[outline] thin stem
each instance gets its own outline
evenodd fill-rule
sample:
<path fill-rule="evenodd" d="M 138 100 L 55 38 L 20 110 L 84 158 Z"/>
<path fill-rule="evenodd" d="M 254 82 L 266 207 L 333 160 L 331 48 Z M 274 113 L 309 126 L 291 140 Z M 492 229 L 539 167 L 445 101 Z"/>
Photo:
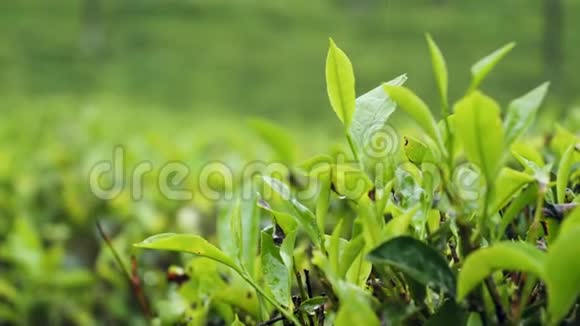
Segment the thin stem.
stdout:
<path fill-rule="evenodd" d="M 122 260 L 120 256 L 116 250 L 115 249 L 110 238 L 104 231 L 99 221 L 96 221 L 95 223 L 100 236 L 105 242 L 107 246 L 110 250 L 117 264 L 121 269 L 123 273 L 124 273 L 128 280 L 131 280 L 132 278 L 131 272 L 129 270 Z"/>
<path fill-rule="evenodd" d="M 275 324 L 277 322 L 281 321 L 285 319 L 286 318 L 282 315 L 283 316 L 278 316 L 266 321 L 259 324 L 261 326 L 267 326 Z"/>
<path fill-rule="evenodd" d="M 488 208 L 491 195 L 491 187 L 492 183 L 490 179 L 491 178 L 486 178 L 486 188 L 484 198 L 483 211 L 480 216 L 478 220 L 478 228 L 479 236 L 484 237 L 488 236 L 487 229 L 485 223 L 489 217 L 488 214 Z"/>
<path fill-rule="evenodd" d="M 233 269 L 247 282 L 262 296 L 271 304 L 287 319 L 296 325 L 301 325 L 301 323 L 294 317 L 293 313 L 289 311 L 280 305 L 276 300 L 272 298 L 260 287 L 254 282 L 248 274 L 239 269 Z"/>
<path fill-rule="evenodd" d="M 441 111 L 444 124 L 447 135 L 447 162 L 450 175 L 452 175 L 453 165 L 453 155 L 454 141 L 450 126 L 447 118 L 449 114 L 449 107 L 447 101 L 442 98 L 441 101 Z"/>
<path fill-rule="evenodd" d="M 348 132 L 347 131 L 346 136 L 347 140 L 352 153 L 355 161 L 359 161 L 357 152 L 353 142 L 352 138 Z"/>
<path fill-rule="evenodd" d="M 537 279 L 534 275 L 528 274 L 525 281 L 524 280 L 523 289 L 519 298 L 519 304 L 516 311 L 514 315 L 514 324 L 519 324 L 523 311 L 529 300 L 529 297 L 533 290 L 536 284 Z"/>
<path fill-rule="evenodd" d="M 494 282 L 490 276 L 485 279 L 485 284 L 487 288 L 494 305 L 495 310 L 497 319 L 499 324 L 503 324 L 507 321 L 507 316 L 502 304 L 500 296 Z"/>
<path fill-rule="evenodd" d="M 540 221 L 543 215 L 543 206 L 545 191 L 545 187 L 540 184 L 540 188 L 536 203 L 536 206 L 534 214 L 534 218 L 532 223 L 528 231 L 527 237 L 527 241 L 531 243 L 535 243 L 538 233 L 540 226 Z"/>
<path fill-rule="evenodd" d="M 297 270 L 295 262 L 295 260 L 292 265 L 294 273 L 296 277 L 297 283 L 300 293 L 302 300 L 306 300 L 308 297 L 307 293 L 303 285 L 301 273 Z"/>
<path fill-rule="evenodd" d="M 311 298 L 313 297 L 313 294 L 312 287 L 309 274 L 309 270 L 305 269 L 304 270 L 306 286 L 307 286 L 308 297 Z"/>
<path fill-rule="evenodd" d="M 105 242 L 107 246 L 111 251 L 116 262 L 123 272 L 129 282 L 146 318 L 150 319 L 154 316 L 149 306 L 148 301 L 142 286 L 141 281 L 138 275 L 136 258 L 133 255 L 131 258 L 131 268 L 132 268 L 131 272 L 123 262 L 120 256 L 117 251 L 116 251 L 110 238 L 104 231 L 98 219 L 95 223 L 98 231 L 101 237 Z"/>

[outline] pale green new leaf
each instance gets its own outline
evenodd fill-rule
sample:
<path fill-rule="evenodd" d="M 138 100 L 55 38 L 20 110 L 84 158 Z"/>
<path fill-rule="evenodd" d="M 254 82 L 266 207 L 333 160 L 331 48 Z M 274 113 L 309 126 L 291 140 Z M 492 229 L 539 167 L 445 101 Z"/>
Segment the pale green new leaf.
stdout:
<path fill-rule="evenodd" d="M 411 136 L 404 136 L 404 151 L 409 161 L 413 163 L 418 166 L 424 162 L 435 162 L 434 156 L 430 148 L 425 144 L 419 140 Z"/>
<path fill-rule="evenodd" d="M 577 227 L 580 227 L 580 206 L 576 208 L 566 216 L 560 227 L 559 232 L 561 234 L 563 234 Z"/>
<path fill-rule="evenodd" d="M 299 309 L 309 314 L 313 314 L 325 304 L 328 300 L 328 298 L 324 296 L 317 296 L 306 300 L 300 305 Z"/>
<path fill-rule="evenodd" d="M 337 294 L 341 303 L 339 307 L 338 312 L 334 321 L 334 325 L 339 326 L 351 326 L 356 325 L 375 326 L 379 326 L 380 322 L 372 308 L 366 294 L 359 288 L 346 282 L 339 281 L 332 285 Z"/>
<path fill-rule="evenodd" d="M 385 92 L 382 85 L 381 85 L 362 95 L 356 99 L 356 108 L 350 131 L 354 141 L 357 146 L 358 150 L 364 153 L 364 149 L 368 146 L 375 134 L 383 132 L 381 130 L 385 126 L 388 119 L 395 110 L 396 104 Z M 405 73 L 386 83 L 387 85 L 398 86 L 403 85 L 407 78 Z"/>
<path fill-rule="evenodd" d="M 536 201 L 536 197 L 537 197 L 539 193 L 537 183 L 536 183 L 529 186 L 516 197 L 502 215 L 502 219 L 499 226 L 496 237 L 499 238 L 503 236 L 507 228 L 522 211 L 526 206 Z"/>
<path fill-rule="evenodd" d="M 262 176 L 262 179 L 267 186 L 277 195 L 284 200 L 284 205 L 285 211 L 281 212 L 286 216 L 288 215 L 294 218 L 314 243 L 316 245 L 320 245 L 322 238 L 321 232 L 318 228 L 315 215 L 306 207 L 297 201 L 292 195 L 289 187 L 280 180 L 266 176 Z M 270 206 L 263 207 L 271 210 Z"/>
<path fill-rule="evenodd" d="M 541 104 L 548 90 L 549 82 L 546 82 L 522 96 L 514 100 L 509 104 L 506 117 L 504 123 L 506 145 L 509 146 L 531 126 L 535 118 L 537 111 Z"/>
<path fill-rule="evenodd" d="M 219 249 L 200 236 L 186 234 L 164 233 L 149 237 L 141 242 L 133 245 L 136 247 L 147 249 L 173 251 L 188 253 L 207 258 L 212 259 L 228 266 L 237 271 L 241 271 L 239 267 L 231 258 L 226 255 Z"/>
<path fill-rule="evenodd" d="M 241 232 L 242 248 L 241 256 L 242 262 L 247 271 L 252 275 L 254 275 L 255 263 L 258 250 L 260 223 L 260 212 L 256 203 L 258 199 L 254 196 L 252 196 L 251 200 L 242 201 L 240 204 L 241 214 L 240 216 L 241 220 Z"/>
<path fill-rule="evenodd" d="M 317 155 L 303 162 L 298 165 L 299 170 L 303 172 L 308 175 L 314 176 L 316 177 L 323 173 L 330 171 L 334 163 L 334 159 L 328 155 Z"/>
<path fill-rule="evenodd" d="M 349 241 L 346 245 L 340 257 L 339 262 L 339 277 L 345 277 L 348 271 L 351 267 L 356 258 L 360 255 L 365 245 L 364 236 L 360 234 Z"/>
<path fill-rule="evenodd" d="M 289 310 L 283 307 L 273 298 L 257 285 L 255 281 L 240 267 L 229 257 L 220 250 L 201 237 L 187 234 L 180 234 L 166 233 L 156 235 L 148 238 L 140 243 L 134 244 L 135 247 L 147 249 L 173 251 L 188 253 L 207 258 L 212 259 L 225 265 L 231 268 L 236 272 L 268 301 L 278 309 L 283 315 L 294 323 L 299 323 Z"/>
<path fill-rule="evenodd" d="M 492 216 L 508 203 L 516 193 L 520 189 L 527 184 L 536 181 L 534 177 L 526 173 L 521 172 L 508 168 L 502 168 L 498 176 L 494 181 L 494 189 L 488 210 L 488 216 Z"/>
<path fill-rule="evenodd" d="M 243 324 L 239 319 L 238 315 L 236 313 L 234 321 L 229 325 L 232 326 L 244 326 L 244 322 Z"/>
<path fill-rule="evenodd" d="M 242 250 L 244 246 L 242 240 L 241 207 L 240 209 L 241 201 L 237 199 L 232 209 L 230 220 L 229 227 L 230 234 L 233 239 L 234 247 L 234 253 L 241 263 Z"/>
<path fill-rule="evenodd" d="M 524 242 L 499 242 L 490 247 L 480 249 L 474 252 L 467 257 L 458 275 L 457 292 L 457 296 L 458 300 L 462 300 L 481 282 L 494 271 L 498 270 L 521 271 L 530 273 L 538 277 L 543 278 L 545 274 L 543 266 L 545 257 L 545 253 L 536 248 L 532 245 Z"/>
<path fill-rule="evenodd" d="M 483 80 L 496 65 L 500 61 L 516 46 L 513 42 L 506 45 L 495 51 L 489 55 L 481 59 L 471 67 L 472 79 L 471 84 L 469 88 L 468 93 L 477 89 Z"/>
<path fill-rule="evenodd" d="M 465 152 L 469 160 L 480 167 L 484 176 L 488 182 L 494 179 L 502 164 L 504 144 L 504 138 L 499 106 L 494 100 L 477 91 L 461 99 L 455 106 L 455 113 L 457 121 L 462 122 L 455 125 L 457 138 L 462 144 Z"/>
<path fill-rule="evenodd" d="M 334 229 L 330 238 L 330 243 L 328 247 L 329 259 L 330 265 L 334 272 L 334 273 L 338 274 L 339 268 L 339 258 L 341 251 L 341 242 L 342 238 L 340 237 L 342 230 L 343 221 L 341 218 L 337 224 Z"/>
<path fill-rule="evenodd" d="M 317 225 L 320 230 L 324 233 L 326 221 L 325 223 L 327 213 L 330 206 L 331 184 L 331 170 L 329 170 L 320 174 L 319 179 L 319 185 L 320 189 L 316 203 L 316 207 L 315 212 Z"/>
<path fill-rule="evenodd" d="M 418 204 L 401 215 L 394 218 L 387 223 L 384 229 L 382 234 L 383 240 L 387 240 L 395 237 L 400 236 L 407 234 L 413 218 L 415 214 L 416 214 L 420 207 Z"/>
<path fill-rule="evenodd" d="M 345 130 L 349 130 L 355 109 L 355 80 L 352 65 L 346 54 L 339 48 L 336 45 L 332 39 L 330 39 L 330 44 L 326 61 L 326 67 L 325 72 L 326 78 L 327 92 L 331 105 L 333 109 L 344 126 Z"/>
<path fill-rule="evenodd" d="M 576 144 L 571 144 L 566 150 L 560 159 L 560 163 L 558 168 L 557 177 L 557 199 L 558 203 L 565 203 L 565 193 L 568 181 L 576 156 L 579 151 Z"/>
<path fill-rule="evenodd" d="M 296 221 L 296 218 L 287 213 L 275 210 L 274 210 L 265 200 L 261 199 L 257 201 L 257 206 L 271 213 L 275 221 L 282 229 L 284 233 L 288 234 L 288 233 L 296 231 L 298 224 Z"/>
<path fill-rule="evenodd" d="M 261 232 L 261 269 L 264 282 L 274 297 L 283 307 L 291 307 L 291 294 L 290 290 L 291 286 L 291 275 L 280 254 L 280 248 L 275 245 L 271 233 L 270 235 L 267 230 Z"/>
<path fill-rule="evenodd" d="M 347 164 L 338 164 L 334 166 L 332 177 L 332 181 L 337 193 L 350 199 L 356 200 L 365 195 L 373 188 L 373 183 L 363 171 L 357 168 Z"/>
<path fill-rule="evenodd" d="M 441 134 L 436 121 L 428 107 L 419 97 L 410 90 L 402 86 L 393 86 L 385 84 L 383 87 L 386 93 L 398 104 L 400 109 L 401 109 L 411 116 L 425 132 L 438 146 L 441 153 L 446 153 L 446 151 Z"/>
<path fill-rule="evenodd" d="M 561 233 L 557 239 L 550 247 L 545 263 L 546 274 L 545 279 L 548 295 L 548 312 L 551 324 L 556 325 L 558 321 L 562 320 L 571 309 L 575 303 L 580 293 L 580 258 L 580 226 L 576 225 Z"/>
<path fill-rule="evenodd" d="M 439 48 L 432 38 L 428 33 L 426 37 L 431 57 L 431 61 L 440 97 L 444 108 L 448 107 L 448 75 L 446 63 L 444 58 Z M 446 111 L 442 113 L 446 116 Z"/>
<path fill-rule="evenodd" d="M 286 266 L 289 272 L 293 270 L 294 262 L 294 252 L 296 241 L 297 231 L 295 230 L 285 234 L 285 237 L 280 246 L 280 255 Z"/>
<path fill-rule="evenodd" d="M 570 145 L 580 143 L 580 136 L 575 134 L 571 131 L 556 123 L 555 126 L 555 132 L 554 132 L 550 142 L 550 149 L 555 153 L 558 158 L 561 158 Z"/>

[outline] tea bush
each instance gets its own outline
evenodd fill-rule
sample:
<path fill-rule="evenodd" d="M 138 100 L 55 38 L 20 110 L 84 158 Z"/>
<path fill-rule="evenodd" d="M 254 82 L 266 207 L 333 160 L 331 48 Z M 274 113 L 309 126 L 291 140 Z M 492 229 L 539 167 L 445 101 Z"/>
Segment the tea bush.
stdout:
<path fill-rule="evenodd" d="M 498 50 L 472 67 L 472 80 L 463 97 L 450 106 L 445 60 L 431 38 L 427 38 L 441 102 L 431 108 L 404 86 L 408 77 L 403 74 L 356 98 L 354 72 L 346 55 L 331 41 L 326 72 L 329 99 L 346 137 L 335 147 L 313 135 L 318 123 L 289 131 L 265 120 L 251 120 L 246 130 L 228 119 L 201 122 L 185 114 L 117 109 L 126 104 L 107 100 L 77 111 L 62 109 L 79 105 L 62 98 L 41 102 L 42 111 L 6 110 L 0 123 L 0 325 L 61 324 L 87 325 L 106 324 L 304 324 L 386 323 L 391 324 L 457 323 L 461 324 L 576 323 L 578 284 L 578 198 L 580 178 L 577 125 L 569 118 L 561 126 L 546 118 L 535 119 L 549 85 L 543 84 L 509 104 L 502 112 L 498 104 L 479 90 L 482 80 L 514 45 Z M 97 162 L 110 160 L 114 144 L 123 144 L 122 166 L 128 170 L 148 161 L 155 170 L 142 178 L 144 192 L 137 201 L 131 186 L 106 201 L 92 193 L 87 176 Z M 211 172 L 206 184 L 188 177 L 184 186 L 201 190 L 190 200 L 172 200 L 159 188 L 160 170 L 167 162 L 184 162 L 194 175 Z M 330 146 L 324 153 L 301 163 L 300 159 L 322 144 Z M 401 125 L 401 115 L 414 120 L 414 129 Z M 161 234 L 132 246 L 149 235 L 170 230 L 181 234 Z M 439 106 L 441 122 L 430 113 Z M 143 252 L 139 247 L 165 250 Z"/>
<path fill-rule="evenodd" d="M 346 54 L 330 39 L 325 71 L 329 101 L 343 127 L 349 151 L 333 150 L 296 165 L 291 137 L 275 125 L 260 121 L 252 125 L 278 156 L 283 168 L 245 176 L 222 202 L 216 223 L 216 237 L 211 242 L 195 234 L 156 234 L 134 245 L 139 248 L 178 252 L 192 255 L 169 256 L 173 265 L 167 269 L 169 284 L 166 296 L 145 309 L 154 323 L 221 324 L 373 325 L 388 324 L 547 324 L 576 323 L 580 286 L 580 208 L 576 208 L 580 199 L 580 138 L 557 124 L 546 139 L 526 135 L 549 88 L 545 82 L 510 103 L 505 109 L 480 89 L 482 81 L 515 45 L 507 44 L 471 66 L 471 81 L 462 97 L 452 104 L 448 97 L 448 78 L 445 59 L 434 41 L 426 36 L 440 102 L 430 107 L 404 85 L 408 76 L 404 74 L 356 97 L 354 70 Z M 390 125 L 389 117 L 396 111 L 403 112 L 416 123 L 416 130 L 406 130 Z M 144 288 L 133 282 L 144 307 L 148 298 L 139 294 Z M 430 108 L 440 107 L 441 120 L 436 120 Z"/>

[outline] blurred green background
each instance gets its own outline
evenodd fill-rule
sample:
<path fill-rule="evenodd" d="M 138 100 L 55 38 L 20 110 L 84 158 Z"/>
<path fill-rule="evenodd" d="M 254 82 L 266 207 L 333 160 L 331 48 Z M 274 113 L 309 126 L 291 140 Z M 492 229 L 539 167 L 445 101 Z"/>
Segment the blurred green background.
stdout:
<path fill-rule="evenodd" d="M 547 102 L 542 108 L 541 129 L 549 132 L 557 118 L 575 132 L 580 124 L 578 77 L 580 66 L 580 1 L 573 0 L 352 0 L 180 0 L 21 0 L 0 2 L 0 325 L 60 324 L 75 325 L 121 325 L 146 323 L 125 279 L 97 233 L 94 222 L 99 218 L 128 267 L 132 244 L 158 232 L 184 232 L 208 234 L 211 240 L 218 211 L 216 203 L 198 196 L 189 202 L 167 200 L 157 191 L 155 181 L 160 165 L 178 159 L 192 168 L 192 176 L 209 161 L 219 160 L 238 172 L 247 161 L 277 159 L 275 152 L 243 121 L 256 116 L 269 119 L 289 129 L 296 145 L 297 161 L 328 150 L 329 143 L 345 147 L 339 124 L 329 105 L 325 89 L 324 68 L 329 36 L 351 57 L 355 71 L 358 95 L 404 72 L 410 77 L 407 84 L 438 111 L 438 101 L 424 34 L 431 33 L 445 55 L 450 72 L 451 100 L 464 93 L 472 63 L 511 40 L 519 44 L 483 83 L 483 89 L 501 102 L 502 106 L 546 80 L 553 81 Z M 132 202 L 128 188 L 114 200 L 102 201 L 89 192 L 88 171 L 99 160 L 110 160 L 116 143 L 126 148 L 126 169 L 143 160 L 152 161 L 156 170 L 146 178 L 145 199 Z M 170 314 L 177 305 L 163 273 L 168 265 L 179 259 L 140 253 L 139 266 L 154 310 Z M 196 180 L 191 176 L 186 182 L 194 188 Z"/>
<path fill-rule="evenodd" d="M 446 56 L 451 76 L 451 98 L 459 97 L 469 77 L 468 69 L 476 60 L 507 42 L 515 41 L 519 44 L 483 88 L 504 102 L 524 92 L 544 80 L 553 81 L 550 100 L 566 107 L 577 99 L 578 90 L 573 83 L 575 72 L 580 71 L 580 18 L 580 2 L 572 0 L 495 0 L 485 1 L 431 0 L 389 1 L 369 0 L 272 1 L 172 0 L 163 1 L 147 0 L 44 0 L 3 1 L 0 10 L 0 97 L 5 104 L 11 101 L 42 101 L 55 96 L 69 98 L 73 107 L 113 100 L 132 107 L 158 107 L 166 110 L 210 113 L 225 112 L 236 115 L 256 114 L 273 118 L 306 121 L 318 120 L 318 126 L 327 124 L 332 118 L 325 92 L 323 70 L 328 36 L 332 37 L 349 55 L 354 64 L 359 94 L 401 73 L 408 73 L 410 86 L 432 103 L 437 103 L 424 37 L 425 32 L 431 32 Z"/>

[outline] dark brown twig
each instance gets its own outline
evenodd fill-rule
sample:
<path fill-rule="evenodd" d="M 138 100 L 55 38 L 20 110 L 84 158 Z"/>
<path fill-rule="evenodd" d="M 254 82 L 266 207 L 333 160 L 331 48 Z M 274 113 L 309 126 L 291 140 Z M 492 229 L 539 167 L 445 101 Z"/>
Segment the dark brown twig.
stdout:
<path fill-rule="evenodd" d="M 454 264 L 458 264 L 460 261 L 460 259 L 457 253 L 457 247 L 455 243 L 451 242 L 450 241 L 448 245 L 451 253 L 451 256 Z"/>
<path fill-rule="evenodd" d="M 104 231 L 99 221 L 96 221 L 96 226 L 101 237 L 105 242 L 107 246 L 112 253 L 116 262 L 123 272 L 128 280 L 139 303 L 146 318 L 149 320 L 154 316 L 151 311 L 144 291 L 138 273 L 137 266 L 137 262 L 135 256 L 131 256 L 131 271 L 126 267 L 117 251 L 115 249 L 110 238 Z"/>
<path fill-rule="evenodd" d="M 275 324 L 277 322 L 282 321 L 286 318 L 285 317 L 281 315 L 276 317 L 275 317 L 267 321 L 258 324 L 261 326 L 266 326 Z"/>
<path fill-rule="evenodd" d="M 307 293 L 309 298 L 312 298 L 313 296 L 312 286 L 311 283 L 310 279 L 309 270 L 305 269 L 304 268 L 305 280 L 307 288 Z"/>
<path fill-rule="evenodd" d="M 491 298 L 493 302 L 495 310 L 498 323 L 502 325 L 506 323 L 507 319 L 506 313 L 502 305 L 500 296 L 494 283 L 490 276 L 485 279 L 485 284 L 489 292 Z"/>

